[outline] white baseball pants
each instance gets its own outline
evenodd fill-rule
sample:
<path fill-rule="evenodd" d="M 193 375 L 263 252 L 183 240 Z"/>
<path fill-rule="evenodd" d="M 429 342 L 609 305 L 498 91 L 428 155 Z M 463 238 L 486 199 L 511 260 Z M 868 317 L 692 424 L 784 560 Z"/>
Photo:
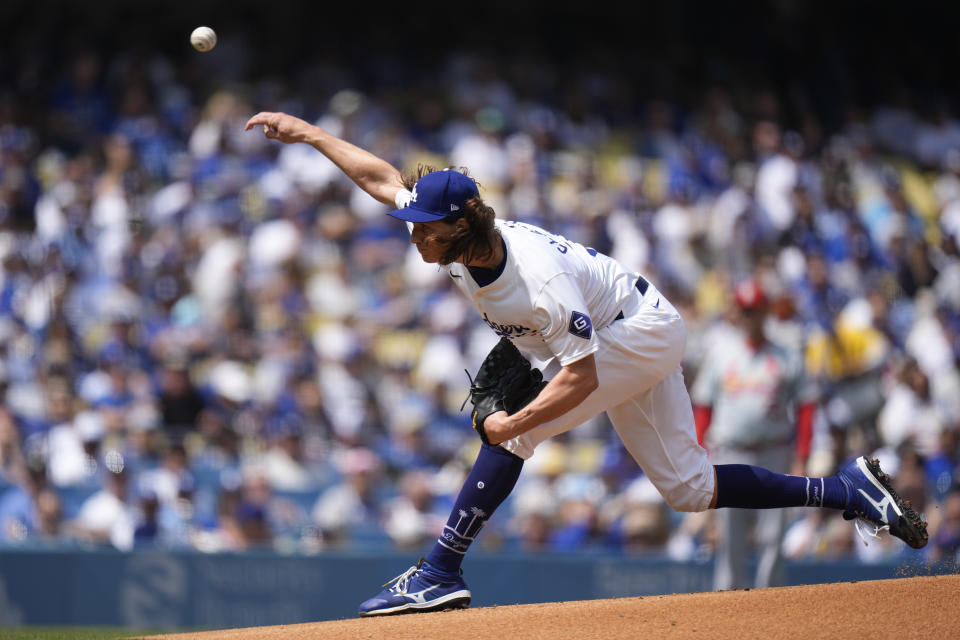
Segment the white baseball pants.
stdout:
<path fill-rule="evenodd" d="M 679 313 L 651 284 L 643 297 L 638 290 L 623 310 L 624 318 L 596 331 L 600 347 L 595 356 L 600 385 L 579 406 L 559 417 L 500 445 L 521 458 L 531 458 L 538 443 L 577 426 L 605 410 L 626 448 L 672 508 L 678 511 L 705 511 L 712 500 L 715 482 L 713 468 L 703 448 L 697 443 L 693 413 L 680 366 L 686 344 L 686 331 Z"/>

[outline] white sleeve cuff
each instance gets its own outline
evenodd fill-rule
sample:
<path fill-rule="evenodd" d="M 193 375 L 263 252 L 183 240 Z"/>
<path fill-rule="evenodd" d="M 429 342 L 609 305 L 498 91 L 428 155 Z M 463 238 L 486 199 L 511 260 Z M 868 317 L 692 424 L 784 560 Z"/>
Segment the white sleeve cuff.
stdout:
<path fill-rule="evenodd" d="M 407 207 L 412 200 L 413 195 L 412 192 L 406 189 L 401 189 L 397 191 L 395 198 L 395 204 L 398 210 Z"/>

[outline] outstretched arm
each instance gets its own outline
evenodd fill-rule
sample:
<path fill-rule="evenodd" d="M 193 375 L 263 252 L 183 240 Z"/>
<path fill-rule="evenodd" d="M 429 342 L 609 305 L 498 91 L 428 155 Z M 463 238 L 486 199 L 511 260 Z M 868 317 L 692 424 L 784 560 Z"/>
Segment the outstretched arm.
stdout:
<path fill-rule="evenodd" d="M 367 151 L 332 135 L 320 127 L 314 126 L 299 118 L 282 113 L 262 112 L 255 115 L 246 123 L 245 130 L 250 130 L 255 126 L 262 125 L 265 137 L 287 143 L 303 142 L 312 146 L 327 157 L 362 189 L 379 201 L 390 205 L 394 204 L 397 192 L 403 188 L 401 173 L 386 161 Z"/>

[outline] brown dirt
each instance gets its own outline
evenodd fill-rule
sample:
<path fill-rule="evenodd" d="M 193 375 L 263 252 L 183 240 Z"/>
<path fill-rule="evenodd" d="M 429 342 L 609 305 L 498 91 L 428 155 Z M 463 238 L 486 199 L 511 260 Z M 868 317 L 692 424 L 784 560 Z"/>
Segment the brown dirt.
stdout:
<path fill-rule="evenodd" d="M 653 638 L 694 638 L 717 640 L 748 638 L 780 639 L 813 638 L 820 640 L 863 637 L 871 640 L 915 638 L 960 639 L 960 575 L 950 575 L 778 588 L 495 607 L 409 615 L 156 636 L 165 640 L 229 640 L 276 639 L 294 640 L 415 639 L 496 638 L 500 640 L 619 639 Z"/>

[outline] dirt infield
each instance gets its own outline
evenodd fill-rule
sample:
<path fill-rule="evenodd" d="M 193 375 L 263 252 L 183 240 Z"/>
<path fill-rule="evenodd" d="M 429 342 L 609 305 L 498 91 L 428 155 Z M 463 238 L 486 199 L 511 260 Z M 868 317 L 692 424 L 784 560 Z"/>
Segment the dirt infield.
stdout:
<path fill-rule="evenodd" d="M 862 637 L 878 640 L 885 638 L 922 638 L 941 639 L 960 638 L 960 575 L 952 575 L 764 589 L 481 608 L 446 612 L 365 619 L 351 619 L 313 623 L 158 636 L 164 640 L 227 640 L 282 639 L 303 640 L 407 639 L 494 638 L 498 640 L 619 639 L 652 638 L 748 639 L 813 638 L 817 640 Z"/>

